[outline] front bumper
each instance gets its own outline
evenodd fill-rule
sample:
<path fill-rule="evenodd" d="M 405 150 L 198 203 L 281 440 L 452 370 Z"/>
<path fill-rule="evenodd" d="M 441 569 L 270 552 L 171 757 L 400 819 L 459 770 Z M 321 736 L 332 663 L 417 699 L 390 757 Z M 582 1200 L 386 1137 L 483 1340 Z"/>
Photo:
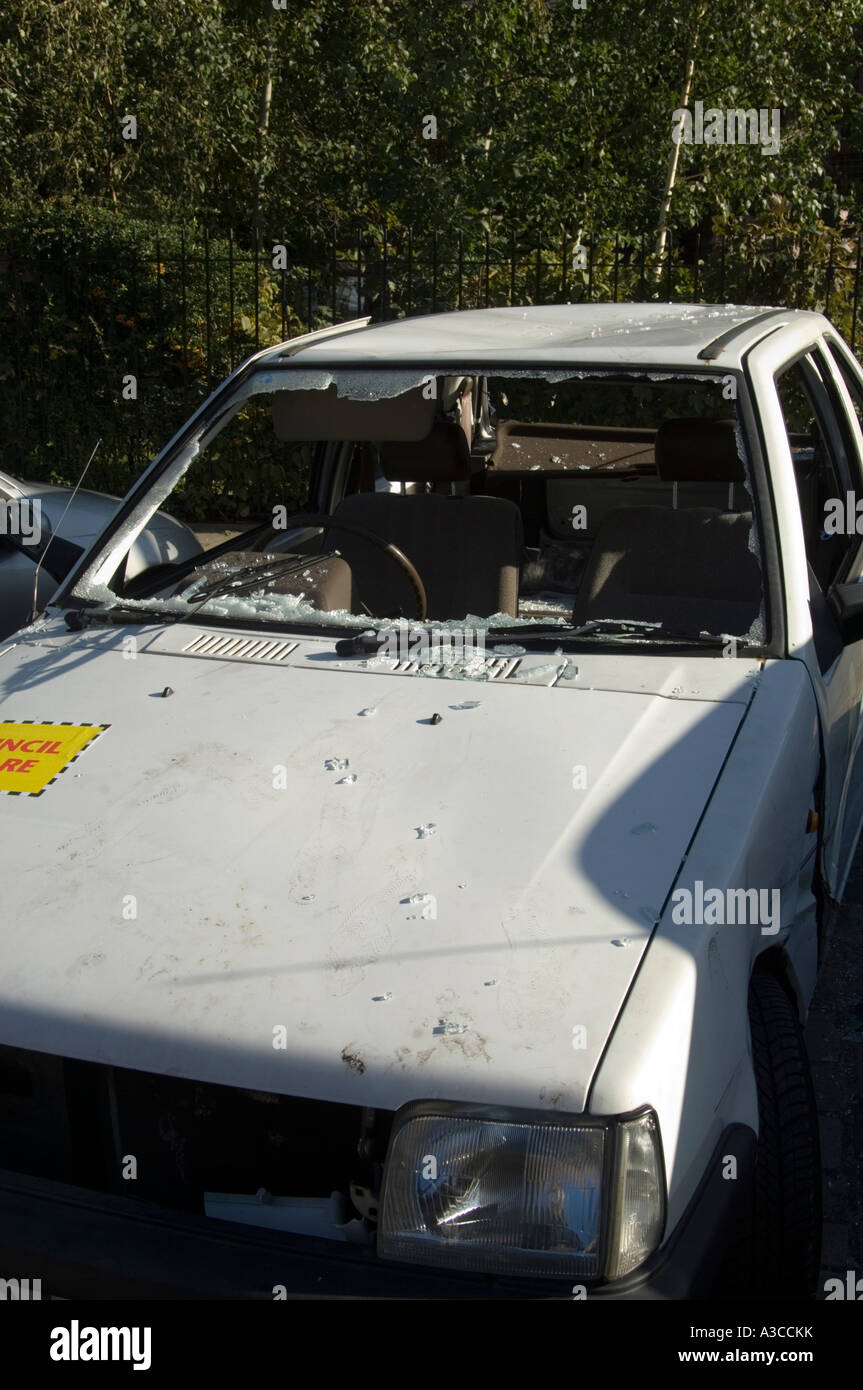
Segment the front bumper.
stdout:
<path fill-rule="evenodd" d="M 168 1212 L 164 1208 L 0 1170 L 0 1276 L 42 1280 L 43 1295 L 90 1299 L 154 1299 L 273 1300 L 275 1288 L 284 1287 L 288 1298 L 511 1299 L 573 1299 L 572 1283 L 523 1281 L 385 1264 L 364 1248 L 328 1242 Z M 756 1140 L 751 1128 L 735 1124 L 724 1131 L 696 1193 L 671 1236 L 639 1270 L 621 1281 L 587 1288 L 588 1300 L 710 1298 L 751 1193 Z M 737 1157 L 737 1181 L 724 1181 L 721 1162 L 727 1154 Z"/>

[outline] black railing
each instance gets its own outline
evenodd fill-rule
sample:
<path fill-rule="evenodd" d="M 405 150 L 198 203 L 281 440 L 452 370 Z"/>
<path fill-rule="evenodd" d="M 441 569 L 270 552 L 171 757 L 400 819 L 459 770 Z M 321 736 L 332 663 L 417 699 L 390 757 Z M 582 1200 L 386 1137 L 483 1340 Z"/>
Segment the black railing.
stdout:
<path fill-rule="evenodd" d="M 855 349 L 859 332 L 861 249 L 856 230 L 821 228 L 808 235 L 770 235 L 754 224 L 717 236 L 698 228 L 670 227 L 661 255 L 654 254 L 654 235 L 610 230 L 581 236 L 481 230 L 475 234 L 361 228 L 349 235 L 311 232 L 299 241 L 276 233 L 254 248 L 200 229 L 167 230 L 148 244 L 31 248 L 25 229 L 0 233 L 0 466 L 15 474 L 65 481 L 73 480 L 97 438 L 104 440 L 87 483 L 121 493 L 203 395 L 256 348 L 364 314 L 383 320 L 453 309 L 522 304 L 646 301 L 785 304 L 827 312 Z"/>

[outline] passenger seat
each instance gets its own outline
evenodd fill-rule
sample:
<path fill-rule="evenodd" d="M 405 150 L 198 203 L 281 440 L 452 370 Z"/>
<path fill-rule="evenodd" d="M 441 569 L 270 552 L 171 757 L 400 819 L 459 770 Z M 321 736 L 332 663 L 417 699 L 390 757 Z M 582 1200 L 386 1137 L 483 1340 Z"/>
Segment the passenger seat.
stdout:
<path fill-rule="evenodd" d="M 724 511 L 714 507 L 641 506 L 610 511 L 600 525 L 575 604 L 574 621 L 578 626 L 597 618 L 632 619 L 660 623 L 665 631 L 697 634 L 703 630 L 716 634 L 745 634 L 759 614 L 761 595 L 761 565 L 750 547 L 752 512 Z M 663 422 L 656 433 L 655 454 L 659 478 L 674 482 L 743 483 L 746 471 L 738 454 L 733 420 L 674 419 Z"/>

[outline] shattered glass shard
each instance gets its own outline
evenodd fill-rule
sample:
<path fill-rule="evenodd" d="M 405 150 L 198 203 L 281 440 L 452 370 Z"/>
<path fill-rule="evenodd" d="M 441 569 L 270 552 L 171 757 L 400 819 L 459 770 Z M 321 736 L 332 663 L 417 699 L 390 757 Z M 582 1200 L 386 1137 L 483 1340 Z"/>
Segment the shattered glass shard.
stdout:
<path fill-rule="evenodd" d="M 547 663 L 528 668 L 524 673 L 527 678 L 551 675 L 559 672 L 561 668 L 558 664 L 552 663 Z"/>

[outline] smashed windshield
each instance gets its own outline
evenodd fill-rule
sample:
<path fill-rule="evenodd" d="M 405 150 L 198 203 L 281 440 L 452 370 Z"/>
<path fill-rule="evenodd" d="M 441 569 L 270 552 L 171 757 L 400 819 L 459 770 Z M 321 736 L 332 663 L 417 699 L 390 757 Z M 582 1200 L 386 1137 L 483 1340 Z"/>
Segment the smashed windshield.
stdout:
<path fill-rule="evenodd" d="M 77 583 L 74 595 L 119 618 L 143 613 L 277 627 L 372 632 L 381 644 L 406 630 L 460 634 L 463 647 L 476 635 L 578 638 L 588 641 L 733 641 L 754 646 L 765 641 L 765 617 L 754 497 L 732 379 L 718 374 L 467 367 L 462 371 L 302 369 L 271 364 L 243 378 L 216 414 L 150 469 L 151 484 L 131 501 L 126 519 Z M 128 574 L 126 561 L 132 542 L 158 507 L 186 525 L 191 542 L 184 558 Z"/>

